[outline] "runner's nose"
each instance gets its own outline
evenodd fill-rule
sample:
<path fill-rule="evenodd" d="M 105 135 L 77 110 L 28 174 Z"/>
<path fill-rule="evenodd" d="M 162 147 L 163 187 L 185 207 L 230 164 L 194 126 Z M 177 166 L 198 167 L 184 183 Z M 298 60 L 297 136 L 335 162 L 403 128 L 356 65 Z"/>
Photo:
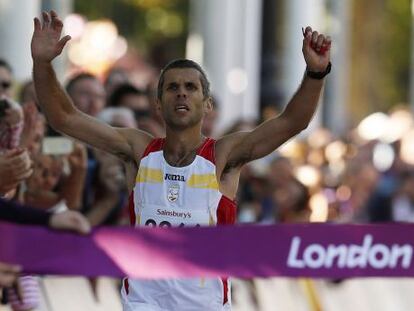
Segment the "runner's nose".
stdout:
<path fill-rule="evenodd" d="M 177 94 L 177 98 L 186 98 L 187 96 L 187 92 L 185 88 L 183 87 L 179 87 Z"/>

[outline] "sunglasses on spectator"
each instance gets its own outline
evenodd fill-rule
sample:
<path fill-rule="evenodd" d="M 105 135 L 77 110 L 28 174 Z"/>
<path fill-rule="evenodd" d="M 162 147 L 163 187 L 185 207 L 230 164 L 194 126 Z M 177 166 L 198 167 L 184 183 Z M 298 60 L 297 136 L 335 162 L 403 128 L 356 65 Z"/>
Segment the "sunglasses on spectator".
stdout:
<path fill-rule="evenodd" d="M 7 81 L 2 81 L 1 80 L 0 85 L 3 89 L 7 89 L 10 88 L 11 84 L 11 82 Z"/>

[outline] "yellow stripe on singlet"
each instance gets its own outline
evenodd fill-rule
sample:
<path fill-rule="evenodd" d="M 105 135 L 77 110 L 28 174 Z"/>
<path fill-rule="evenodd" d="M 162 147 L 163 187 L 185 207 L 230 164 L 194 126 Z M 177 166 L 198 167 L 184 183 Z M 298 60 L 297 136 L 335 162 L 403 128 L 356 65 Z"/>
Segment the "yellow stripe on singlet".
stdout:
<path fill-rule="evenodd" d="M 136 183 L 144 183 L 142 182 L 151 183 L 161 183 L 163 180 L 163 175 L 162 170 L 158 169 L 153 169 L 145 167 L 140 167 L 136 178 Z"/>
<path fill-rule="evenodd" d="M 188 179 L 187 184 L 187 186 L 195 188 L 207 189 L 211 189 L 218 190 L 218 185 L 217 181 L 216 176 L 215 174 L 194 174 Z"/>

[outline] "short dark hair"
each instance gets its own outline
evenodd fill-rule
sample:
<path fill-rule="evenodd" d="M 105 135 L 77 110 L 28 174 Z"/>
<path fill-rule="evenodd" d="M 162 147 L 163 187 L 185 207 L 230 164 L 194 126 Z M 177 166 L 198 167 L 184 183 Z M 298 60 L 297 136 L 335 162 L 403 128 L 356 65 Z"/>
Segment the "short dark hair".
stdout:
<path fill-rule="evenodd" d="M 124 96 L 128 95 L 147 96 L 147 92 L 141 89 L 137 88 L 133 85 L 129 83 L 124 83 L 115 88 L 108 100 L 107 106 L 110 106 L 117 107 Z"/>
<path fill-rule="evenodd" d="M 197 70 L 200 74 L 200 80 L 202 87 L 204 98 L 210 97 L 210 83 L 208 79 L 206 74 L 199 64 L 191 60 L 187 59 L 176 59 L 167 64 L 161 71 L 158 83 L 157 92 L 157 96 L 160 101 L 163 91 L 162 89 L 164 84 L 164 77 L 166 72 L 171 69 L 178 68 L 191 68 Z"/>
<path fill-rule="evenodd" d="M 75 75 L 69 79 L 67 83 L 65 88 L 67 93 L 70 94 L 71 94 L 76 83 L 81 80 L 86 79 L 92 79 L 97 80 L 97 77 L 90 73 L 84 72 Z"/>
<path fill-rule="evenodd" d="M 0 58 L 0 67 L 4 67 L 5 68 L 10 72 L 12 72 L 12 69 L 9 63 L 5 60 Z"/>

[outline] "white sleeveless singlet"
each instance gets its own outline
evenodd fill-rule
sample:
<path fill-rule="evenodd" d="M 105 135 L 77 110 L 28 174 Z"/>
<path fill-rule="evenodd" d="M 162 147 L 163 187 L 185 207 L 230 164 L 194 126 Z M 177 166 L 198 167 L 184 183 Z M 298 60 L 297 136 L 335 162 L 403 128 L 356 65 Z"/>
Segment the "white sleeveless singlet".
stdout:
<path fill-rule="evenodd" d="M 130 209 L 131 223 L 135 226 L 202 226 L 228 224 L 234 224 L 236 216 L 236 203 L 219 192 L 215 165 L 214 152 L 215 140 L 207 138 L 198 150 L 195 158 L 190 165 L 183 167 L 173 167 L 166 162 L 163 155 L 163 147 L 165 140 L 159 138 L 152 141 L 147 147 L 141 159 L 133 194 L 130 199 Z M 148 311 L 193 310 L 214 311 L 231 309 L 229 280 L 220 278 L 212 279 L 199 278 L 191 279 L 148 280 L 124 279 L 122 293 L 123 306 L 125 311 L 143 310 Z M 220 256 L 220 254 L 211 254 L 211 256 Z"/>

